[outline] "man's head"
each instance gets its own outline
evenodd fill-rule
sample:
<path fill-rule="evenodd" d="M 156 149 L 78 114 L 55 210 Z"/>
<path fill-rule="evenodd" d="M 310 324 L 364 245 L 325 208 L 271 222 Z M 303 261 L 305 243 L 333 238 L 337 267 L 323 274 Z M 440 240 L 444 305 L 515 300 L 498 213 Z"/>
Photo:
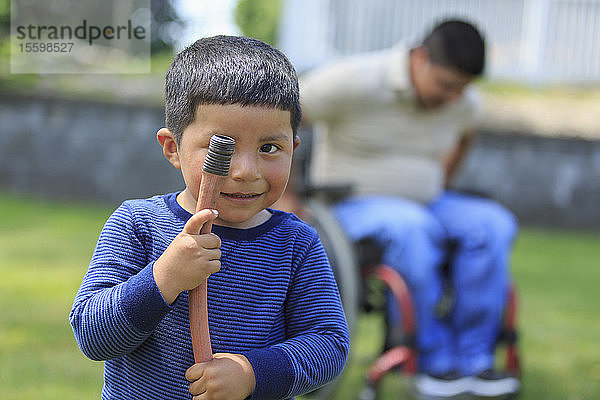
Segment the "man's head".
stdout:
<path fill-rule="evenodd" d="M 411 51 L 410 60 L 410 66 L 411 76 L 417 97 L 422 106 L 427 109 L 435 109 L 455 100 L 461 96 L 465 87 L 475 78 L 483 73 L 485 65 L 485 45 L 483 37 L 474 26 L 466 22 L 458 20 L 448 20 L 436 26 L 426 37 L 421 45 Z"/>
<path fill-rule="evenodd" d="M 232 104 L 261 106 L 279 109 L 290 112 L 290 124 L 295 134 L 301 119 L 301 114 L 297 76 L 295 70 L 283 53 L 263 42 L 252 38 L 228 36 L 217 36 L 200 39 L 177 55 L 166 74 L 165 91 L 165 104 L 166 126 L 172 133 L 177 143 L 180 144 L 183 132 L 194 120 L 198 105 L 218 104 L 223 105 Z"/>

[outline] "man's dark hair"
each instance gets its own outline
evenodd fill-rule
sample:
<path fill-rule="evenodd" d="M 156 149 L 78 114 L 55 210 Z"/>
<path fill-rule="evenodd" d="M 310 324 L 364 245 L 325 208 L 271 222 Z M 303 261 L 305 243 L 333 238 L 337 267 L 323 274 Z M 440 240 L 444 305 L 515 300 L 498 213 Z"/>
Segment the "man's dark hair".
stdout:
<path fill-rule="evenodd" d="M 192 123 L 198 106 L 204 104 L 216 104 L 223 105 L 234 104 L 270 107 L 290 112 L 291 118 L 290 123 L 295 136 L 301 120 L 298 80 L 295 69 L 282 52 L 261 41 L 247 37 L 227 36 L 223 35 L 200 39 L 176 55 L 166 74 L 165 89 L 165 106 L 166 126 L 172 133 L 177 144 L 180 144 L 184 129 Z"/>
<path fill-rule="evenodd" d="M 428 36 L 423 40 L 423 45 L 427 48 L 431 62 L 438 65 L 451 68 L 463 73 L 474 77 L 482 74 L 485 66 L 485 42 L 480 32 L 471 24 L 461 20 L 454 19 L 445 21 L 436 26 Z"/>

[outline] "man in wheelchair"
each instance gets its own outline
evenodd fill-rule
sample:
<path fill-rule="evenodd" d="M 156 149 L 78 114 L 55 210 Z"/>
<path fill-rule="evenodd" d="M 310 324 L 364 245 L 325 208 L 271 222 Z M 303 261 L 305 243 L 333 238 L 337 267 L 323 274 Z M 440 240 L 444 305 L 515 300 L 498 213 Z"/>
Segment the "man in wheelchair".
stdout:
<path fill-rule="evenodd" d="M 507 209 L 490 199 L 448 190 L 446 186 L 474 138 L 474 129 L 482 112 L 480 100 L 471 82 L 483 73 L 485 61 L 484 39 L 474 26 L 464 21 L 448 20 L 436 26 L 420 44 L 400 43 L 392 48 L 342 59 L 311 71 L 302 80 L 301 88 L 303 113 L 315 132 L 312 150 L 311 180 L 318 185 L 350 183 L 354 194 L 333 206 L 334 215 L 352 241 L 370 238 L 383 249 L 382 261 L 400 273 L 407 282 L 413 295 L 417 319 L 418 372 L 414 380 L 417 397 L 424 399 L 442 399 L 464 397 L 502 398 L 514 395 L 519 389 L 519 380 L 495 370 L 494 351 L 508 292 L 509 278 L 509 253 L 518 228 L 515 218 Z M 452 311 L 444 318 L 435 313 L 443 293 L 441 266 L 449 257 L 450 265 L 449 283 L 456 296 Z M 394 301 L 390 300 L 387 306 L 387 320 L 393 324 L 401 317 Z"/>

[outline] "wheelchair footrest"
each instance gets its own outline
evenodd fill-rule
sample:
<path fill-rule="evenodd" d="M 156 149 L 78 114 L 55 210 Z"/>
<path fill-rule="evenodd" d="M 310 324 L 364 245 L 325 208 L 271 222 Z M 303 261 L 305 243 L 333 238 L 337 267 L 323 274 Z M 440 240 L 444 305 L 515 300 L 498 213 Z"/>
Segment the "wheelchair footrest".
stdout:
<path fill-rule="evenodd" d="M 367 379 L 371 385 L 376 385 L 386 373 L 395 368 L 401 366 L 407 374 L 411 374 L 415 373 L 416 365 L 416 356 L 414 350 L 404 346 L 397 346 L 383 353 L 370 367 L 367 374 Z"/>

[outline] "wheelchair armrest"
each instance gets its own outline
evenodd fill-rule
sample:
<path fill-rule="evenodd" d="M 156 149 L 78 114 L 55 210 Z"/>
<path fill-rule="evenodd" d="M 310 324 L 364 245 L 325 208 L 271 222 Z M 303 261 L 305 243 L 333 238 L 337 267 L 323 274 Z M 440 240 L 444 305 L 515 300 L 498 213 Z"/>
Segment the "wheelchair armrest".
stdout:
<path fill-rule="evenodd" d="M 456 187 L 452 185 L 448 187 L 449 190 L 467 195 L 478 197 L 485 199 L 490 199 L 494 200 L 494 198 L 491 193 L 478 189 L 464 186 L 464 187 L 460 186 Z"/>
<path fill-rule="evenodd" d="M 340 201 L 350 196 L 353 192 L 353 188 L 351 184 L 345 183 L 341 183 L 339 184 L 313 185 L 309 183 L 302 188 L 302 195 L 305 197 L 309 197 L 318 198 L 327 203 L 331 203 Z"/>
<path fill-rule="evenodd" d="M 358 241 L 354 242 L 359 267 L 360 266 L 364 269 L 372 268 L 372 267 L 382 263 L 383 255 L 383 248 L 371 237 L 366 237 Z"/>

